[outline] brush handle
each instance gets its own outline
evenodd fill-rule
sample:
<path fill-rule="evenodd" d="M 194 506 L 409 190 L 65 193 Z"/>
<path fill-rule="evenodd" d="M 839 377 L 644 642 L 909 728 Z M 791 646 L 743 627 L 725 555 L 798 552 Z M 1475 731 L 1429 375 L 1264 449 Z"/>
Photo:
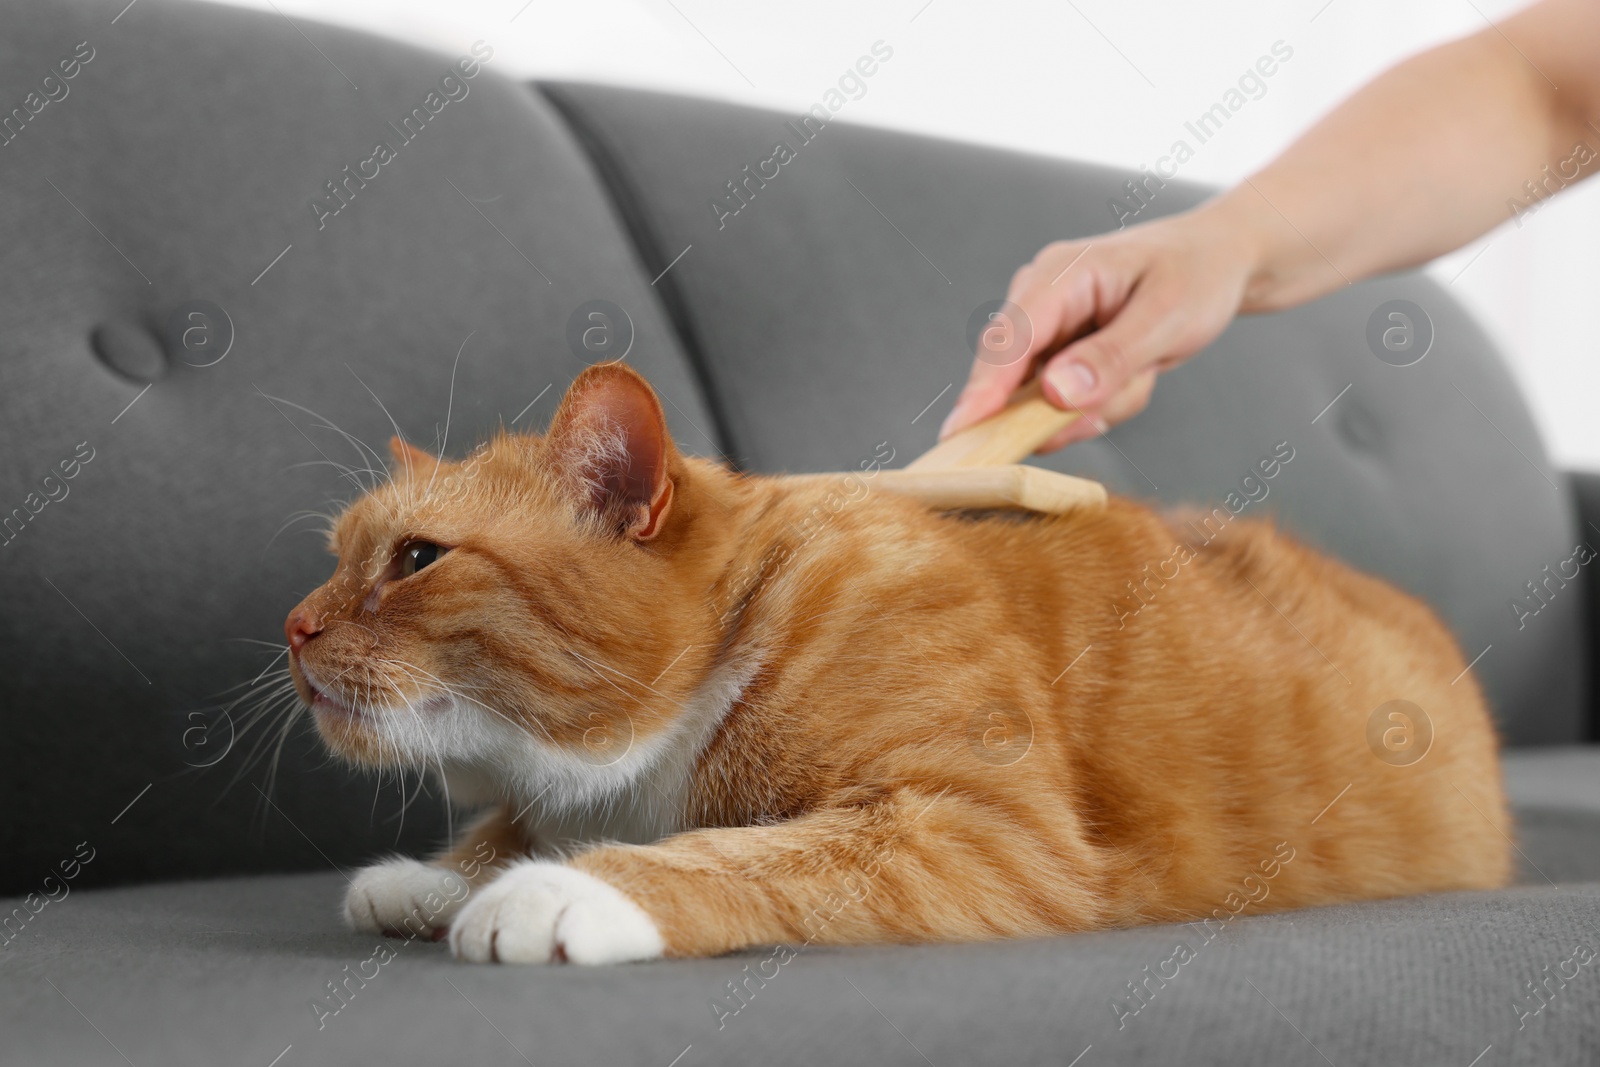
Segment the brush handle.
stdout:
<path fill-rule="evenodd" d="M 940 443 L 901 470 L 879 470 L 872 485 L 890 492 L 913 497 L 936 509 L 1020 509 L 1047 514 L 1091 514 L 1105 510 L 1108 498 L 1105 488 L 1097 482 L 1018 463 L 1081 416 L 1077 411 L 1061 411 L 1046 401 L 1036 381 L 1018 391 L 1002 411 Z M 854 474 L 809 476 L 816 478 L 850 478 Z"/>
<path fill-rule="evenodd" d="M 1016 464 L 1030 456 L 1054 435 L 1080 417 L 1078 412 L 1058 409 L 1044 398 L 1039 384 L 1036 379 L 1018 391 L 1004 409 L 992 416 L 950 437 L 908 464 L 906 470 L 936 470 Z"/>
<path fill-rule="evenodd" d="M 1000 465 L 994 466 L 917 470 L 880 470 L 870 484 L 887 491 L 914 497 L 937 509 L 978 509 L 1011 508 L 1050 514 L 1103 511 L 1107 505 L 1107 492 L 1100 483 L 1027 465 Z"/>

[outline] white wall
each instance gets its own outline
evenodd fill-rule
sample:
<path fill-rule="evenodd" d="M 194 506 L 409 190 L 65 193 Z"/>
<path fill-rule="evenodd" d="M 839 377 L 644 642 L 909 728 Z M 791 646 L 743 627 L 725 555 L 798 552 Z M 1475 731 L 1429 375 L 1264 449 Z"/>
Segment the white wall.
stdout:
<path fill-rule="evenodd" d="M 1294 52 L 1250 103 L 1180 171 L 1185 178 L 1229 184 L 1261 164 L 1342 97 L 1397 59 L 1450 37 L 1469 33 L 1522 5 L 1518 0 L 1052 0 L 568 0 L 275 0 L 284 15 L 341 22 L 454 53 L 481 37 L 495 46 L 495 70 L 512 75 L 574 78 L 658 88 L 794 109 L 808 107 L 879 38 L 894 47 L 894 57 L 844 111 L 848 120 L 1133 167 L 1153 161 L 1275 41 L 1283 40 Z M 1563 193 L 1518 228 L 1510 224 L 1432 266 L 1507 349 L 1558 463 L 1600 469 L 1600 420 L 1590 415 L 1600 388 L 1600 344 L 1595 340 L 1600 283 L 1600 181 Z M 271 11 L 272 0 L 237 0 Z"/>

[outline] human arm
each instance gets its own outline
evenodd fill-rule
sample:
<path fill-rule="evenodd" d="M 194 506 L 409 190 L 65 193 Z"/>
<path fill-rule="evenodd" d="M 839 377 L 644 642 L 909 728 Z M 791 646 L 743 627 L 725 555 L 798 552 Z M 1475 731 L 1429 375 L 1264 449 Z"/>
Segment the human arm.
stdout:
<path fill-rule="evenodd" d="M 941 434 L 948 435 L 995 412 L 1037 366 L 1049 401 L 1088 415 L 1047 444 L 1046 450 L 1093 435 L 1145 407 L 1157 373 L 1185 360 L 1218 336 L 1236 314 L 1278 310 L 1305 302 L 1369 276 L 1426 262 L 1469 241 L 1511 216 L 1506 204 L 1527 198 L 1525 183 L 1543 180 L 1545 166 L 1577 168 L 1576 181 L 1600 168 L 1600 9 L 1595 0 L 1544 0 L 1496 25 L 1405 60 L 1362 88 L 1256 174 L 1196 209 L 1108 235 L 1050 244 L 1014 276 L 1007 297 L 1026 318 L 1033 340 L 1029 358 L 1002 365 L 979 358 Z M 1573 163 L 1578 143 L 1587 145 L 1586 163 Z"/>

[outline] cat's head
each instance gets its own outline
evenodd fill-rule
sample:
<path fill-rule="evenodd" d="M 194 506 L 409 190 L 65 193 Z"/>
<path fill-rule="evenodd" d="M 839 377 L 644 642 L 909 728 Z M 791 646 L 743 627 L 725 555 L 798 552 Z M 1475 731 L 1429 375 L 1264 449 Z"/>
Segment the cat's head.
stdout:
<path fill-rule="evenodd" d="M 285 623 L 292 679 L 330 749 L 347 759 L 370 766 L 512 767 L 543 776 L 625 764 L 673 723 L 683 699 L 681 680 L 712 651 L 692 647 L 710 626 L 700 504 L 694 488 L 695 469 L 711 465 L 683 458 L 671 441 L 656 394 L 637 372 L 616 363 L 589 367 L 572 384 L 544 436 L 500 434 L 460 462 L 438 459 L 395 438 L 393 478 L 352 503 L 334 524 L 329 546 L 339 559 L 333 576 L 292 610 Z"/>

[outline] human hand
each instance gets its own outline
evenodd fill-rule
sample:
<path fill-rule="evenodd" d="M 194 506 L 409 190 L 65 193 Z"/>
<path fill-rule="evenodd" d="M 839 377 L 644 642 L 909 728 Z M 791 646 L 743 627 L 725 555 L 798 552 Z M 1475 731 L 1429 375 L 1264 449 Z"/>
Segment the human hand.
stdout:
<path fill-rule="evenodd" d="M 1145 409 L 1158 373 L 1182 362 L 1218 336 L 1238 312 L 1255 269 L 1254 246 L 1245 227 L 1219 201 L 1190 211 L 1104 236 L 1049 244 L 1014 275 L 1001 314 L 1013 318 L 1008 325 L 1030 339 L 1022 355 L 987 347 L 984 333 L 967 382 L 939 435 L 942 439 L 999 411 L 1014 391 L 1038 369 L 1045 397 L 1056 406 L 1084 415 L 1040 448 L 1043 453 L 1095 435 Z"/>

